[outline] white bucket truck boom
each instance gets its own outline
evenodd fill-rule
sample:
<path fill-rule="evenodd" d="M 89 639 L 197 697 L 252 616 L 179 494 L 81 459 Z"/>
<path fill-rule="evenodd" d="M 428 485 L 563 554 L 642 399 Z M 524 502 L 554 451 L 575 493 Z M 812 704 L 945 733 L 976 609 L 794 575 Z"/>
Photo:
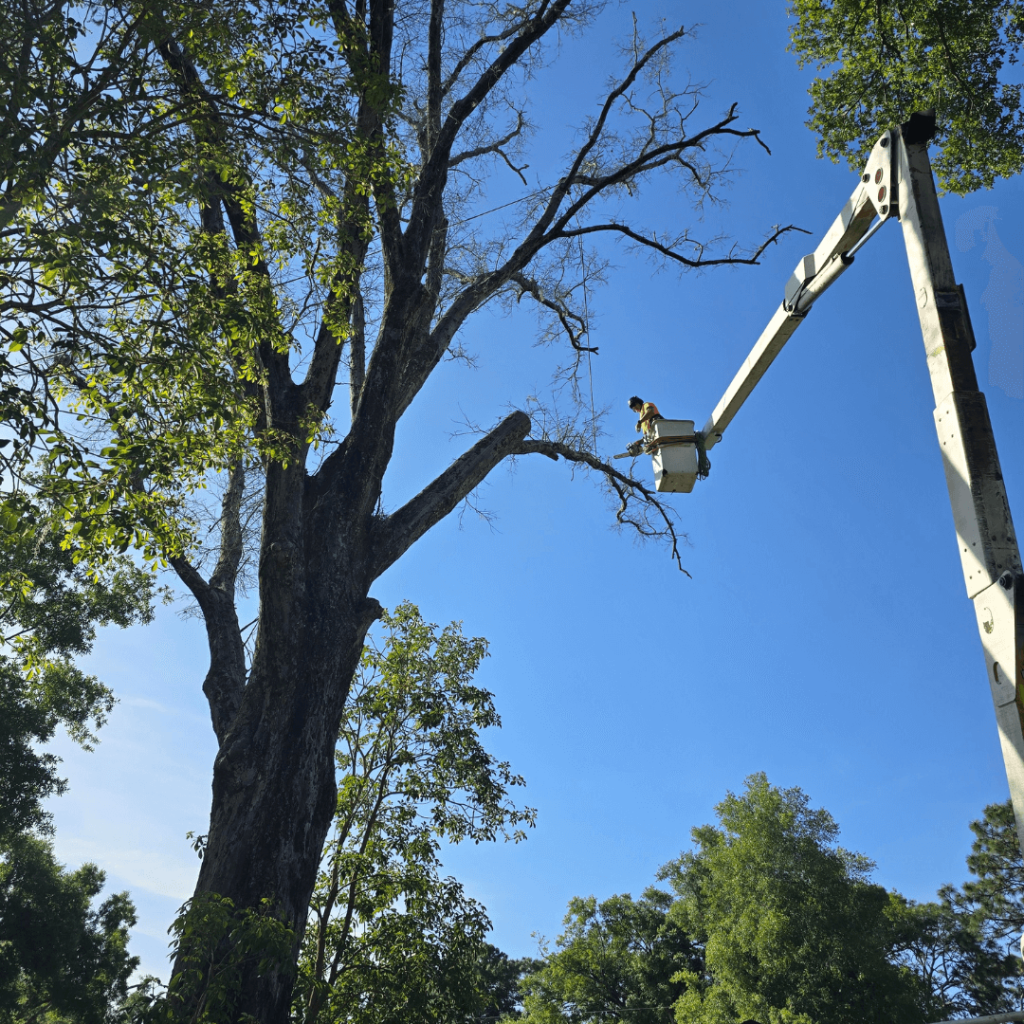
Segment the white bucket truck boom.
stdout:
<path fill-rule="evenodd" d="M 1024 575 L 985 397 L 978 387 L 972 356 L 974 338 L 963 290 L 955 281 L 927 149 L 935 125 L 933 116 L 916 114 L 899 130 L 887 131 L 874 146 L 857 187 L 815 251 L 802 259 L 787 284 L 782 302 L 700 432 L 706 450 L 718 443 L 738 410 L 821 294 L 852 264 L 855 252 L 889 219 L 901 222 L 935 401 L 934 419 L 944 465 L 967 596 L 974 606 L 1022 851 L 1024 840 Z"/>

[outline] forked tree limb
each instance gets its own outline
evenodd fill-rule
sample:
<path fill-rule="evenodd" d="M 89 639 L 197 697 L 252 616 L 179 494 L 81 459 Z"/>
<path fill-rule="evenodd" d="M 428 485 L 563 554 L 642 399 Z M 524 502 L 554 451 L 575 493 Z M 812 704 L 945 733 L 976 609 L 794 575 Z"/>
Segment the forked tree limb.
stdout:
<path fill-rule="evenodd" d="M 203 684 L 203 690 L 208 700 L 213 728 L 219 743 L 223 743 L 237 712 L 245 685 L 247 672 L 244 643 L 235 605 L 236 582 L 243 551 L 243 539 L 241 521 L 241 506 L 244 490 L 244 467 L 238 463 L 229 471 L 228 484 L 222 503 L 220 556 L 208 582 L 195 566 L 183 556 L 171 557 L 169 562 L 181 581 L 188 587 L 202 610 L 210 653 L 210 666 Z"/>
<path fill-rule="evenodd" d="M 526 20 L 516 37 L 512 38 L 464 95 L 453 103 L 440 127 L 438 136 L 424 164 L 414 190 L 412 207 L 404 240 L 407 251 L 425 255 L 435 219 L 440 215 L 453 146 L 462 127 L 524 53 L 556 25 L 569 5 L 570 0 L 544 0 L 534 16 Z"/>

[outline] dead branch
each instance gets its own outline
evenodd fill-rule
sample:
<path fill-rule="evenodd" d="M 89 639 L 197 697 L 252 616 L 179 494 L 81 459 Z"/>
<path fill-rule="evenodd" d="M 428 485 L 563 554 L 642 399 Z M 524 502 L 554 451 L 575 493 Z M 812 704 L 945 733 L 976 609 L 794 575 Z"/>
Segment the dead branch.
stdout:
<path fill-rule="evenodd" d="M 661 243 L 655 235 L 646 236 L 625 224 L 614 222 L 588 225 L 559 232 L 559 237 L 579 237 L 600 232 L 614 232 L 630 239 L 639 245 L 654 250 L 667 258 L 693 268 L 732 264 L 758 265 L 760 257 L 768 247 L 788 232 L 795 231 L 807 234 L 812 232 L 793 225 L 775 226 L 768 238 L 749 256 L 736 255 L 735 250 L 726 256 L 705 259 L 702 255 L 706 244 L 691 239 L 686 235 L 670 244 Z M 682 241 L 694 246 L 700 254 L 696 259 L 686 257 L 675 249 Z"/>
<path fill-rule="evenodd" d="M 598 353 L 598 347 L 583 346 L 579 340 L 588 332 L 589 326 L 583 317 L 569 309 L 564 302 L 548 298 L 536 280 L 521 273 L 514 273 L 510 279 L 519 289 L 518 302 L 527 293 L 540 304 L 554 312 L 562 326 L 573 348 L 578 352 Z M 571 321 L 575 321 L 577 326 L 575 330 Z"/>
<path fill-rule="evenodd" d="M 691 579 L 691 575 L 682 565 L 679 549 L 680 537 L 676 530 L 673 511 L 661 501 L 657 493 L 634 478 L 624 474 L 592 453 L 571 447 L 559 441 L 526 439 L 515 445 L 512 455 L 541 454 L 556 461 L 561 457 L 572 463 L 581 464 L 602 474 L 619 499 L 619 506 L 616 512 L 616 519 L 620 525 L 632 527 L 642 539 L 667 538 L 671 545 L 671 555 L 680 570 Z M 640 495 L 641 503 L 649 509 L 655 510 L 662 523 L 661 527 L 654 527 L 647 520 L 646 516 L 636 516 L 629 514 L 629 503 L 636 495 Z"/>

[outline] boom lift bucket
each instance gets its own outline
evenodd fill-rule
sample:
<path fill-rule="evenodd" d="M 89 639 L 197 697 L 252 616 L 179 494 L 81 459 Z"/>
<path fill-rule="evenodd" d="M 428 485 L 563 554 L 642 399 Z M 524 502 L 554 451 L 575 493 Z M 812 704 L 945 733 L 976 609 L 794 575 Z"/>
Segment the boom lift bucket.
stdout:
<path fill-rule="evenodd" d="M 660 419 L 653 422 L 653 437 L 648 446 L 653 449 L 652 458 L 656 491 L 662 492 L 688 493 L 693 490 L 698 475 L 698 457 L 694 430 L 695 422 L 690 420 L 678 420 Z"/>

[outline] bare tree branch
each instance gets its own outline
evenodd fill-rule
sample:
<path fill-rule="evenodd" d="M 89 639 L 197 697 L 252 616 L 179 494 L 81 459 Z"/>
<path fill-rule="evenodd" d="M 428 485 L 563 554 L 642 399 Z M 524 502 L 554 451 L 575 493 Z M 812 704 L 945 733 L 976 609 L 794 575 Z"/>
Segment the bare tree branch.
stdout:
<path fill-rule="evenodd" d="M 770 245 L 776 243 L 780 237 L 791 231 L 795 231 L 807 234 L 812 232 L 793 225 L 782 227 L 776 226 L 770 236 L 749 256 L 741 256 L 731 253 L 727 256 L 705 259 L 701 254 L 695 259 L 687 257 L 676 251 L 675 246 L 681 243 L 678 239 L 670 245 L 658 241 L 657 236 L 645 236 L 624 224 L 615 222 L 600 224 L 593 224 L 574 229 L 566 229 L 558 233 L 562 237 L 577 237 L 600 232 L 615 232 L 631 239 L 640 245 L 653 250 L 670 259 L 692 268 L 731 264 L 759 265 L 759 258 Z M 683 236 L 682 240 L 692 245 L 702 254 L 705 248 L 704 244 Z"/>
<path fill-rule="evenodd" d="M 451 90 L 461 74 L 484 48 L 494 43 L 499 43 L 511 38 L 521 31 L 522 22 L 513 22 L 502 33 L 482 35 L 478 40 L 468 47 L 443 84 L 443 94 L 447 95 Z"/>
<path fill-rule="evenodd" d="M 349 339 L 349 368 L 350 412 L 354 416 L 362 390 L 365 374 L 365 322 L 364 303 L 361 295 L 357 295 L 352 312 L 352 333 Z"/>
<path fill-rule="evenodd" d="M 520 288 L 519 299 L 526 294 L 531 295 L 538 303 L 554 312 L 562 326 L 573 348 L 578 352 L 598 353 L 598 347 L 581 345 L 580 340 L 590 330 L 585 318 L 569 310 L 564 303 L 548 298 L 536 280 L 521 273 L 513 273 L 510 280 Z M 577 326 L 575 330 L 571 321 L 575 321 Z"/>
<path fill-rule="evenodd" d="M 663 503 L 656 492 L 634 478 L 622 473 L 590 452 L 577 449 L 558 441 L 526 439 L 515 445 L 512 455 L 541 454 L 556 461 L 560 456 L 570 462 L 584 465 L 603 474 L 619 501 L 616 517 L 618 524 L 632 527 L 642 539 L 667 538 L 671 546 L 671 554 L 679 569 L 691 579 L 691 574 L 682 566 L 679 548 L 680 537 L 676 529 L 672 510 Z M 644 516 L 637 516 L 630 513 L 630 503 L 638 494 L 643 504 L 654 511 L 661 520 L 661 527 L 653 527 Z"/>
<path fill-rule="evenodd" d="M 228 484 L 222 500 L 221 531 L 221 540 L 219 557 L 209 581 L 209 587 L 230 593 L 233 600 L 238 572 L 243 553 L 243 534 L 241 520 L 241 508 L 245 487 L 245 468 L 243 462 L 238 462 L 228 471 Z"/>
<path fill-rule="evenodd" d="M 425 253 L 427 240 L 432 232 L 434 219 L 439 215 L 452 147 L 464 123 L 482 103 L 495 86 L 524 53 L 537 42 L 559 21 L 572 0 L 542 0 L 536 13 L 498 55 L 464 96 L 452 104 L 433 148 L 427 158 L 415 187 L 406 240 L 412 251 Z"/>
<path fill-rule="evenodd" d="M 656 55 L 686 34 L 685 28 L 681 28 L 662 38 L 644 54 L 638 57 L 622 82 L 608 95 L 596 120 L 584 143 L 579 149 L 567 173 L 555 188 L 541 216 L 528 236 L 528 240 L 543 233 L 554 218 L 571 187 L 576 183 L 583 163 L 599 141 L 613 107 L 617 101 L 637 79 L 645 67 Z M 571 206 L 561 220 L 566 224 L 595 194 L 592 189 Z M 612 184 L 610 175 L 607 184 Z M 593 187 L 599 189 L 602 185 Z"/>
<path fill-rule="evenodd" d="M 517 114 L 517 123 L 515 128 L 504 136 L 489 143 L 462 152 L 451 157 L 448 166 L 453 168 L 466 161 L 488 154 L 500 155 L 507 165 L 518 175 L 524 186 L 529 185 L 522 173 L 529 165 L 518 167 L 514 165 L 509 157 L 504 151 L 505 146 L 514 139 L 521 135 L 525 125 L 525 118 L 520 110 Z"/>

